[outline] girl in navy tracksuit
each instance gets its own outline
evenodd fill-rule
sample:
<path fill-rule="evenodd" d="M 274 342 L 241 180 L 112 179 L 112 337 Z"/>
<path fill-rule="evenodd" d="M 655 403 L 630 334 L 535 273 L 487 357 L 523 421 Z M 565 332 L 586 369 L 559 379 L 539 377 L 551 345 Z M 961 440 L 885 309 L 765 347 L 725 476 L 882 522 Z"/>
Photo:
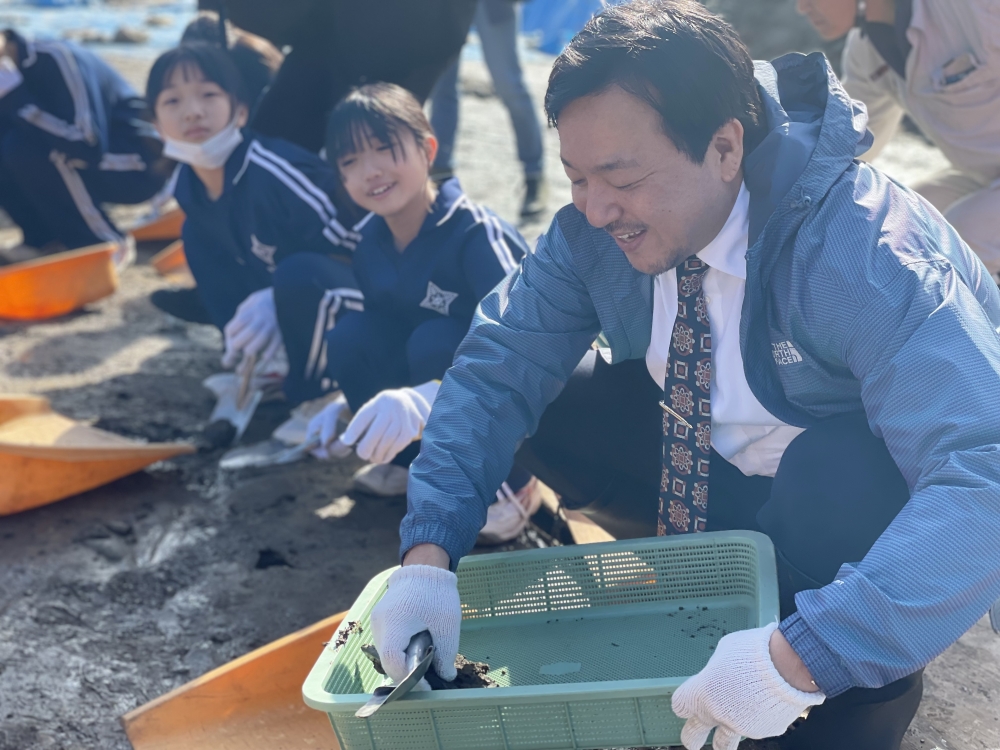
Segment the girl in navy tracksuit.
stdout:
<path fill-rule="evenodd" d="M 169 173 L 153 169 L 161 148 L 150 125 L 141 119 L 146 106 L 142 99 L 110 66 L 89 51 L 61 41 L 29 41 L 8 28 L 0 36 L 0 204 L 24 232 L 24 245 L 19 254 L 8 254 L 7 260 L 26 260 L 39 254 L 105 242 L 117 242 L 124 251 L 125 238 L 99 206 L 103 202 L 134 204 L 150 199 L 163 185 Z"/>
<path fill-rule="evenodd" d="M 186 214 L 183 236 L 186 257 L 212 322 L 224 332 L 226 347 L 225 364 L 232 366 L 248 354 L 265 363 L 276 358 L 283 345 L 290 363 L 284 391 L 294 403 L 318 396 L 323 391 L 316 373 L 305 373 L 321 300 L 325 301 L 321 330 L 325 330 L 328 316 L 351 308 L 361 310 L 362 302 L 349 264 L 356 236 L 339 224 L 332 197 L 339 181 L 333 169 L 319 157 L 281 139 L 268 138 L 243 129 L 248 113 L 238 72 L 225 50 L 206 43 L 189 43 L 163 54 L 150 72 L 147 97 L 156 115 L 156 125 L 165 141 L 164 153 L 182 162 L 175 175 L 174 195 Z"/>
<path fill-rule="evenodd" d="M 365 300 L 365 311 L 346 315 L 324 335 L 324 343 L 314 353 L 331 384 L 339 386 L 355 416 L 340 439 L 345 444 L 353 444 L 359 456 L 379 464 L 407 467 L 418 451 L 418 439 L 440 381 L 468 330 L 479 301 L 515 268 L 528 249 L 520 233 L 489 210 L 470 201 L 454 177 L 437 188 L 428 176 L 438 144 L 419 104 L 409 92 L 392 84 L 378 83 L 358 88 L 337 105 L 329 120 L 327 155 L 338 167 L 346 191 L 358 205 L 373 212 L 354 228 L 362 235 L 354 254 L 354 271 Z M 333 427 L 330 417 L 337 407 L 329 407 L 312 422 L 324 445 L 332 439 Z M 399 478 L 399 483 L 387 482 L 393 488 L 405 487 L 405 471 L 382 470 Z"/>

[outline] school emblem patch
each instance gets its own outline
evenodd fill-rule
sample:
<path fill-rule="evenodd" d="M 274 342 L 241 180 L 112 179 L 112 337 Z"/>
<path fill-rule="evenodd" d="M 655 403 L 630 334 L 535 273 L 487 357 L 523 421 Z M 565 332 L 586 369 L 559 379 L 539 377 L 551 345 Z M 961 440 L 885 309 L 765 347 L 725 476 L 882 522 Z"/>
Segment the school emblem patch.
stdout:
<path fill-rule="evenodd" d="M 451 303 L 457 298 L 458 294 L 453 292 L 446 291 L 429 281 L 425 298 L 420 304 L 420 307 L 437 312 L 445 316 L 449 316 L 449 308 Z"/>
<path fill-rule="evenodd" d="M 276 246 L 267 245 L 258 240 L 256 236 L 251 234 L 251 252 L 260 259 L 267 265 L 269 270 L 273 271 L 275 267 L 274 261 L 274 257 L 277 249 Z"/>

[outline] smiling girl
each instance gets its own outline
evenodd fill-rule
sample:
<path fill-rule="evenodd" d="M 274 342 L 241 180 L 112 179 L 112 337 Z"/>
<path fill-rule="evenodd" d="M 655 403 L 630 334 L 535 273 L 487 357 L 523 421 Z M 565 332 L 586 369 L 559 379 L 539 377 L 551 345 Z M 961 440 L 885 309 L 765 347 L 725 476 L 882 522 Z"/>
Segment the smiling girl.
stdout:
<path fill-rule="evenodd" d="M 372 213 L 358 227 L 361 237 L 354 255 L 354 270 L 365 299 L 365 312 L 349 315 L 325 336 L 325 376 L 338 384 L 355 415 L 339 441 L 354 446 L 359 456 L 374 463 L 354 477 L 357 487 L 378 494 L 404 494 L 409 464 L 418 453 L 420 437 L 442 378 L 468 329 L 479 301 L 515 268 L 528 249 L 520 233 L 489 210 L 470 201 L 454 177 L 437 188 L 428 175 L 439 145 L 419 103 L 409 92 L 394 84 L 376 83 L 356 89 L 338 104 L 329 119 L 327 149 L 353 202 Z M 483 534 L 496 543 L 516 536 L 539 504 L 535 481 L 522 471 L 504 483 Z M 310 434 L 319 437 L 323 448 L 331 444 L 343 405 L 331 404 L 310 423 Z"/>
<path fill-rule="evenodd" d="M 146 97 L 154 112 L 156 126 L 165 143 L 164 154 L 182 163 L 175 175 L 175 196 L 186 215 L 183 233 L 185 253 L 203 303 L 213 323 L 225 333 L 224 365 L 231 367 L 247 356 L 264 366 L 277 360 L 283 347 L 287 352 L 289 371 L 285 383 L 285 393 L 293 403 L 318 397 L 324 392 L 323 382 L 306 368 L 315 329 L 324 330 L 334 321 L 330 314 L 332 299 L 337 300 L 334 312 L 363 307 L 349 263 L 356 236 L 339 224 L 333 198 L 339 178 L 321 158 L 283 140 L 265 137 L 245 129 L 248 110 L 240 76 L 227 51 L 206 43 L 189 43 L 164 53 L 151 67 Z"/>

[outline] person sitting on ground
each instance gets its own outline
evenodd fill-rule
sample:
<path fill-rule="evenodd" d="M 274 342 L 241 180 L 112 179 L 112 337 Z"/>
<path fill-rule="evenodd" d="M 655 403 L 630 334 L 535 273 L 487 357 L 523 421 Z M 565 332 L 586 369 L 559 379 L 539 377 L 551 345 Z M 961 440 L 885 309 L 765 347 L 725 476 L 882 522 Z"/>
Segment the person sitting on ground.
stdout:
<path fill-rule="evenodd" d="M 181 44 L 198 41 L 225 46 L 241 77 L 251 120 L 256 105 L 272 82 L 283 61 L 283 54 L 264 38 L 239 29 L 228 22 L 225 44 L 219 31 L 218 14 L 211 11 L 203 11 L 186 27 L 181 37 Z M 196 288 L 186 287 L 174 289 L 159 289 L 149 297 L 154 306 L 185 321 L 206 324 L 211 324 L 211 318 L 201 302 Z M 163 204 L 172 197 L 173 185 L 172 181 L 161 194 Z"/>
<path fill-rule="evenodd" d="M 164 154 L 182 163 L 176 175 L 175 197 L 186 215 L 182 233 L 186 257 L 211 322 L 225 333 L 224 366 L 231 367 L 250 357 L 260 370 L 280 370 L 281 352 L 287 352 L 288 371 L 284 381 L 284 392 L 294 404 L 318 396 L 318 386 L 303 374 L 321 302 L 328 291 L 346 306 L 363 307 L 349 261 L 357 236 L 340 225 L 331 197 L 339 181 L 331 166 L 312 153 L 280 139 L 264 137 L 243 128 L 249 114 L 242 82 L 230 55 L 218 45 L 195 42 L 167 51 L 156 60 L 149 74 L 147 98 L 154 112 L 154 122 L 165 143 Z M 321 310 L 325 320 L 328 305 Z"/>
<path fill-rule="evenodd" d="M 120 266 L 131 261 L 135 251 L 129 237 L 116 228 L 101 207 L 101 203 L 137 204 L 150 199 L 161 189 L 169 175 L 169 167 L 158 163 L 161 147 L 151 126 L 143 120 L 145 102 L 118 73 L 93 53 L 62 41 L 29 41 L 10 28 L 0 33 L 0 205 L 23 232 L 23 244 L 0 251 L 0 264 L 29 260 L 51 253 L 107 242 L 117 244 L 116 261 Z"/>
<path fill-rule="evenodd" d="M 672 710 L 687 721 L 680 737 L 689 750 L 701 748 L 714 728 L 714 750 L 736 750 L 741 737 L 780 737 L 767 745 L 781 750 L 896 750 L 920 703 L 923 668 L 983 617 L 1000 592 L 1000 413 L 993 409 L 1000 386 L 1000 291 L 970 247 L 928 202 L 855 157 L 872 146 L 863 107 L 847 96 L 822 53 L 755 62 L 730 25 L 694 0 L 634 1 L 604 8 L 574 38 L 552 67 L 545 102 L 574 198 L 514 273 L 484 298 L 438 394 L 409 478 L 407 514 L 400 527 L 402 567 L 388 578 L 386 593 L 371 612 L 371 635 L 389 678 L 405 677 L 405 650 L 413 634 L 430 630 L 439 677 L 452 679 L 463 615 L 455 570 L 473 545 L 497 486 L 516 456 L 532 448 L 536 466 L 523 464 L 572 506 L 600 519 L 629 521 L 634 537 L 745 529 L 768 535 L 775 549 L 781 620 L 723 636 L 702 670 L 672 692 Z"/>
<path fill-rule="evenodd" d="M 438 147 L 433 131 L 415 96 L 395 84 L 375 83 L 355 89 L 336 106 L 329 121 L 327 154 L 337 167 L 350 198 L 372 213 L 355 228 L 362 234 L 354 256 L 354 271 L 365 300 L 365 311 L 347 314 L 333 325 L 312 351 L 308 366 L 322 372 L 328 388 L 339 387 L 345 398 L 329 405 L 309 424 L 309 435 L 320 440 L 320 456 L 333 441 L 338 419 L 348 407 L 355 415 L 339 439 L 373 464 L 356 475 L 356 486 L 378 495 L 404 494 L 409 466 L 419 450 L 419 441 L 440 383 L 468 329 L 478 302 L 518 265 L 528 248 L 518 232 L 488 209 L 471 202 L 455 177 L 437 187 L 428 175 Z M 540 502 L 535 481 L 516 469 L 501 486 L 496 514 L 484 532 L 484 540 L 498 542 L 516 536 Z"/>
<path fill-rule="evenodd" d="M 842 83 L 849 96 L 864 103 L 868 112 L 868 127 L 874 136 L 873 147 L 860 157 L 870 162 L 894 136 L 905 113 L 951 162 L 951 167 L 910 186 L 938 209 L 979 256 L 995 279 L 1000 279 L 1000 53 L 1000 21 L 995 3 L 978 0 L 866 0 L 798 0 L 798 8 L 826 40 L 847 36 L 842 59 Z"/>
<path fill-rule="evenodd" d="M 231 57 L 241 75 L 250 112 L 249 116 L 251 121 L 256 106 L 267 89 L 274 80 L 282 64 L 284 56 L 272 43 L 262 37 L 238 28 L 227 22 L 226 46 Z M 222 43 L 217 12 L 209 11 L 201 11 L 196 18 L 187 25 L 180 39 L 182 44 L 200 41 L 213 44 Z"/>

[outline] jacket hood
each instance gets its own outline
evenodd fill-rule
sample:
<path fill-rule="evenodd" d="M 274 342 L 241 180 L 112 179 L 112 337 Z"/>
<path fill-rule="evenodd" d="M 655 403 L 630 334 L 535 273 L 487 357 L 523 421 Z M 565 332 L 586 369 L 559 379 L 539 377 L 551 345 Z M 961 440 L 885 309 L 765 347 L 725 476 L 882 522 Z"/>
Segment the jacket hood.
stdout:
<path fill-rule="evenodd" d="M 755 70 L 768 132 L 764 139 L 744 160 L 744 178 L 751 196 L 749 238 L 752 247 L 765 229 L 778 229 L 778 236 L 769 237 L 769 245 L 780 245 L 798 226 L 807 211 L 799 210 L 820 199 L 858 156 L 870 148 L 873 136 L 867 129 L 867 113 L 863 105 L 850 99 L 822 53 L 790 53 L 770 62 L 755 62 Z M 790 212 L 799 219 L 788 221 Z"/>

